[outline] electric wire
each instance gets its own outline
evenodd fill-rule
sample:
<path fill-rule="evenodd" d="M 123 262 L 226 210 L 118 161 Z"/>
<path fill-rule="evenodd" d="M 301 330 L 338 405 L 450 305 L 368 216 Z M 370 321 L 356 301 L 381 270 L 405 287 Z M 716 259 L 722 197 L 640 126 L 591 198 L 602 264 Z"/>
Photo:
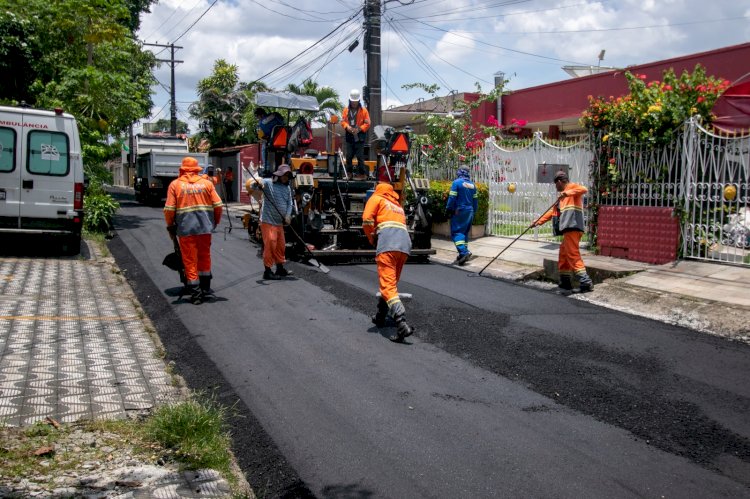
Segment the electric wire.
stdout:
<path fill-rule="evenodd" d="M 194 27 L 211 9 L 218 1 L 219 0 L 214 0 L 204 12 L 179 36 L 172 42 L 172 44 L 176 43 L 178 41 Z"/>
<path fill-rule="evenodd" d="M 411 44 L 399 28 L 392 23 L 390 23 L 393 32 L 397 34 L 402 44 L 415 61 L 420 66 L 428 73 L 434 77 L 436 81 L 440 82 L 442 84 L 449 90 L 453 90 L 449 83 L 438 73 L 431 66 Z"/>
<path fill-rule="evenodd" d="M 420 40 L 416 40 L 421 44 L 436 58 L 442 61 L 457 70 L 461 72 L 478 80 L 491 84 L 495 83 L 485 79 L 479 76 L 473 74 L 457 66 L 439 55 L 428 46 L 427 44 Z M 394 20 L 390 22 L 395 22 Z M 403 29 L 400 25 L 399 27 Z"/>
<path fill-rule="evenodd" d="M 400 14 L 402 16 L 434 29 L 445 33 L 449 33 L 457 37 L 468 39 L 480 44 L 497 48 L 510 52 L 529 56 L 549 60 L 578 65 L 585 65 L 585 63 L 575 61 L 565 60 L 548 56 L 541 55 L 497 45 L 478 39 L 463 35 L 454 31 L 449 30 L 437 27 L 423 21 Z"/>
<path fill-rule="evenodd" d="M 359 9 L 347 19 L 314 43 L 292 58 L 273 69 L 250 83 L 259 82 L 289 65 L 330 37 L 340 29 L 351 22 L 363 9 Z"/>

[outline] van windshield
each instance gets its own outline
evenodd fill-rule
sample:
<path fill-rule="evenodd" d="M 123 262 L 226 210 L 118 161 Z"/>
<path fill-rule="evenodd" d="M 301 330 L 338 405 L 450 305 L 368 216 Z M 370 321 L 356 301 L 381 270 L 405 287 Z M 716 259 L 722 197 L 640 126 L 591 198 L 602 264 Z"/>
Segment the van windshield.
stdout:
<path fill-rule="evenodd" d="M 28 142 L 29 140 L 28 171 L 33 174 L 61 176 L 66 176 L 69 171 L 69 149 L 68 138 L 66 134 L 57 132 L 37 131 L 29 131 Z"/>

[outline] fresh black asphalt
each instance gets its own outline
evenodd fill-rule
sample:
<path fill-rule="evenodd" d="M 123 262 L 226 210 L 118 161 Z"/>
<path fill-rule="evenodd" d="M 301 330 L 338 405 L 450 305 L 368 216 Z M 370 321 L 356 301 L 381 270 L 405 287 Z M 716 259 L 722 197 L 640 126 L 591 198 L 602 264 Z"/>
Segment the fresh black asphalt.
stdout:
<path fill-rule="evenodd" d="M 160 209 L 140 207 L 124 200 L 110 248 L 163 339 L 169 356 L 192 388 L 208 392 L 236 410 L 231 422 L 236 454 L 250 482 L 260 497 L 296 497 L 311 493 L 319 497 L 483 497 L 500 496 L 579 497 L 608 496 L 750 497 L 750 347 L 628 315 L 508 282 L 468 276 L 465 270 L 437 265 L 407 265 L 400 290 L 415 297 L 406 303 L 409 319 L 418 329 L 405 345 L 393 344 L 367 320 L 375 306 L 376 277 L 373 265 L 339 265 L 326 275 L 300 265 L 292 265 L 296 278 L 272 282 L 261 281 L 262 265 L 241 226 L 226 235 L 224 223 L 214 236 L 214 287 L 220 300 L 198 306 L 176 301 L 177 275 L 160 264 L 170 247 Z"/>

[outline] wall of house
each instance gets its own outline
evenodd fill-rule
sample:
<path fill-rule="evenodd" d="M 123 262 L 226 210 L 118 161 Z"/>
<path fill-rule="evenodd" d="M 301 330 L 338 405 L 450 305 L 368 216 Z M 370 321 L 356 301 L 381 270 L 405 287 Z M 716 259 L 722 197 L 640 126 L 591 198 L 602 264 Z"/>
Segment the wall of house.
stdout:
<path fill-rule="evenodd" d="M 628 93 L 625 71 L 612 71 L 518 90 L 502 97 L 503 111 L 502 123 L 507 126 L 512 118 L 523 119 L 530 123 L 559 120 L 580 115 L 588 106 L 588 96 L 619 96 Z M 702 53 L 640 65 L 628 67 L 629 72 L 647 75 L 647 81 L 661 80 L 663 71 L 671 67 L 678 75 L 686 70 L 692 72 L 698 63 L 706 68 L 708 74 L 733 81 L 750 71 L 750 42 Z"/>

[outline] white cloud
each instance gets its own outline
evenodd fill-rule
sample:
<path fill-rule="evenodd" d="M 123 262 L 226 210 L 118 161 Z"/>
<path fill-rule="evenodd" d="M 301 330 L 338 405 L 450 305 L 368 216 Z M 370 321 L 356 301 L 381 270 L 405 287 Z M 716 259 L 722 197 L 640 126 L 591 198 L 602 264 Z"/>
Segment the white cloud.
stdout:
<path fill-rule="evenodd" d="M 435 50 L 429 59 L 433 62 L 446 62 L 456 64 L 466 60 L 474 51 L 476 44 L 470 34 L 460 30 L 444 34 L 435 46 Z"/>
<path fill-rule="evenodd" d="M 481 0 L 432 0 L 404 6 L 394 2 L 388 3 L 383 15 L 381 39 L 384 106 L 411 102 L 427 95 L 420 91 L 404 91 L 402 84 L 418 82 L 439 84 L 445 94 L 450 87 L 460 91 L 472 91 L 477 80 L 486 88 L 491 86 L 494 72 L 503 70 L 515 89 L 568 78 L 559 68 L 568 61 L 595 65 L 600 49 L 607 49 L 603 65 L 623 67 L 746 42 L 750 37 L 749 8 L 741 2 L 708 2 L 697 0 L 545 0 L 507 5 Z M 361 0 L 282 0 L 262 3 L 263 7 L 250 0 L 220 0 L 176 43 L 184 48 L 176 52 L 176 58 L 185 61 L 176 68 L 177 105 L 184 113 L 189 102 L 194 101 L 196 83 L 210 74 L 215 60 L 222 58 L 238 66 L 241 81 L 252 81 L 294 57 L 338 26 L 361 7 Z M 351 88 L 361 88 L 365 83 L 362 31 L 363 21 L 361 13 L 348 26 L 320 44 L 322 48 L 289 67 L 299 71 L 279 72 L 264 80 L 278 88 L 314 75 L 318 84 L 332 86 L 344 99 Z M 167 43 L 181 34 L 206 11 L 212 0 L 160 0 L 142 20 L 141 36 L 148 36 L 147 42 Z M 156 87 L 155 112 L 168 101 L 168 93 L 161 87 Z M 345 50 L 354 34 L 360 34 L 360 45 L 351 54 Z M 170 83 L 168 64 L 156 73 L 163 85 Z M 643 28 L 664 23 L 670 27 Z M 401 36 L 411 43 L 405 48 Z M 158 57 L 168 58 L 166 50 Z M 554 34 L 548 31 L 567 31 Z"/>

